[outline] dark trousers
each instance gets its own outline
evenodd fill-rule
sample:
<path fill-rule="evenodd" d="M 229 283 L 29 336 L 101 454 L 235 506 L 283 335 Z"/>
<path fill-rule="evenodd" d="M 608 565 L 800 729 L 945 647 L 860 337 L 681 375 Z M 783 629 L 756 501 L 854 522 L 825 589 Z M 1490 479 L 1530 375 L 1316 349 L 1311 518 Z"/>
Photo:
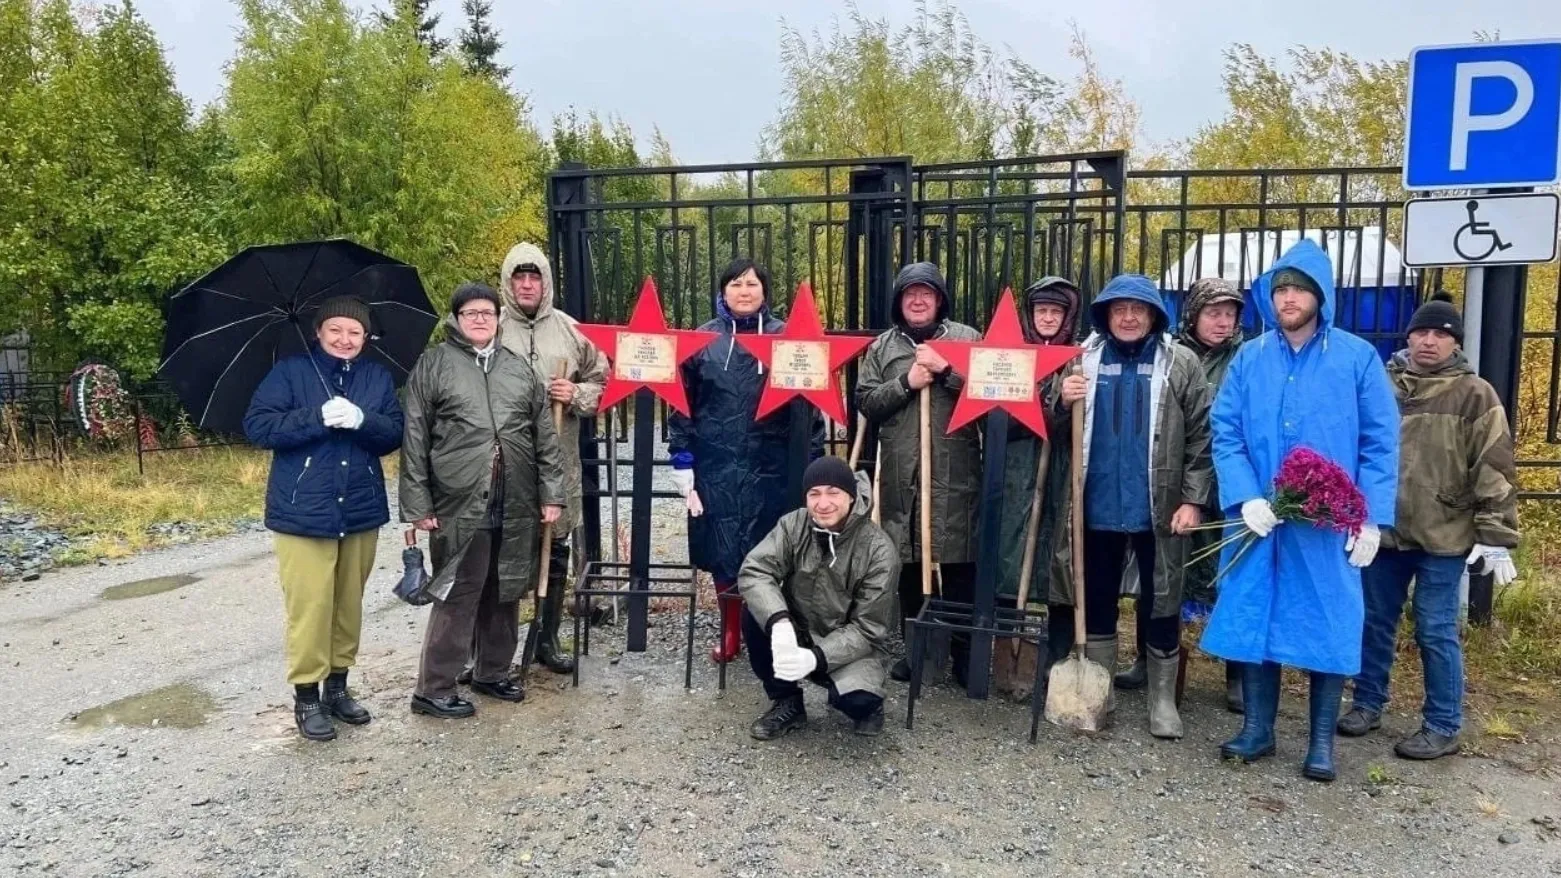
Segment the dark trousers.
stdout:
<path fill-rule="evenodd" d="M 485 682 L 501 681 L 507 674 L 518 644 L 517 601 L 499 602 L 498 554 L 502 541 L 501 530 L 477 530 L 459 564 L 448 598 L 432 605 L 420 666 L 417 694 L 434 700 L 455 695 L 457 678 L 470 655 L 474 657 L 473 679 Z"/>
<path fill-rule="evenodd" d="M 774 701 L 800 696 L 801 688 L 797 682 L 781 680 L 774 676 L 770 638 L 762 626 L 746 609 L 741 615 L 744 636 L 747 641 L 750 665 L 755 675 L 761 682 L 767 696 Z M 833 680 L 825 673 L 815 672 L 806 679 L 828 689 L 828 704 L 853 720 L 863 720 L 882 709 L 883 700 L 881 696 L 860 690 L 844 694 L 839 692 Z"/>
<path fill-rule="evenodd" d="M 1086 633 L 1093 637 L 1115 637 L 1117 633 L 1121 581 L 1124 558 L 1130 546 L 1135 555 L 1139 570 L 1139 592 L 1148 598 L 1141 602 L 1143 616 L 1149 616 L 1152 611 L 1154 591 L 1155 537 L 1152 531 L 1133 533 L 1086 530 L 1084 537 L 1084 567 L 1086 587 Z M 1149 617 L 1143 631 L 1148 645 L 1165 653 L 1177 649 L 1180 637 L 1180 612 L 1161 618 Z"/>

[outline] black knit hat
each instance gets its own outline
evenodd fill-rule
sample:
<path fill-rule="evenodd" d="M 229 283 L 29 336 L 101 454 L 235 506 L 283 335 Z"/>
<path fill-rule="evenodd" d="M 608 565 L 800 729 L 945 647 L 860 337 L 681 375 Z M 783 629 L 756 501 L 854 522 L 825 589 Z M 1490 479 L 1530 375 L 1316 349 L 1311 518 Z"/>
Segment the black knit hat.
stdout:
<path fill-rule="evenodd" d="M 1311 292 L 1321 302 L 1322 292 L 1317 282 L 1305 272 L 1291 268 L 1284 268 L 1274 273 L 1270 286 L 1271 291 L 1286 286 L 1295 286 Z"/>
<path fill-rule="evenodd" d="M 852 471 L 846 462 L 836 457 L 826 456 L 818 459 L 809 464 L 804 473 L 803 486 L 804 492 L 819 486 L 833 486 L 853 497 L 856 491 L 856 480 Z"/>
<path fill-rule="evenodd" d="M 452 295 L 450 305 L 451 314 L 457 313 L 467 304 L 476 300 L 484 300 L 492 303 L 496 311 L 502 309 L 502 303 L 496 290 L 485 284 L 474 282 L 469 282 L 458 287 Z"/>
<path fill-rule="evenodd" d="M 1407 327 L 1406 334 L 1425 329 L 1434 329 L 1446 332 L 1461 344 L 1464 338 L 1464 326 L 1462 317 L 1449 294 L 1443 291 L 1439 291 L 1414 312 Z"/>
<path fill-rule="evenodd" d="M 338 317 L 348 318 L 360 323 L 366 335 L 372 333 L 372 313 L 370 307 L 360 299 L 354 296 L 337 296 L 326 300 L 320 305 L 314 316 L 314 327 L 317 331 L 327 320 Z"/>

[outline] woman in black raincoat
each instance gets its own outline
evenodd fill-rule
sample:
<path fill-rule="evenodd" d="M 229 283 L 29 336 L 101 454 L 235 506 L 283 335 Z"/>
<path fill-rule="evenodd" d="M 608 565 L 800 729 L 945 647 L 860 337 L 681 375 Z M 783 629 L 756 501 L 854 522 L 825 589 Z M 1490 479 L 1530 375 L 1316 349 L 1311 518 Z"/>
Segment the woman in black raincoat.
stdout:
<path fill-rule="evenodd" d="M 669 450 L 672 456 L 674 484 L 687 501 L 690 564 L 711 574 L 718 595 L 732 595 L 718 601 L 722 612 L 721 639 L 710 655 L 718 663 L 730 662 L 740 651 L 742 601 L 736 598 L 735 583 L 745 555 L 771 531 L 782 514 L 800 504 L 800 498 L 787 497 L 790 424 L 793 407 L 789 405 L 760 420 L 755 416 L 767 376 L 762 365 L 735 339 L 738 333 L 778 334 L 786 325 L 770 313 L 770 279 L 765 269 L 748 258 L 735 259 L 721 275 L 715 302 L 716 317 L 699 328 L 723 336 L 683 364 L 682 377 L 689 401 L 690 418 L 673 412 L 669 420 Z M 823 455 L 823 419 L 810 410 L 813 423 L 810 460 Z"/>

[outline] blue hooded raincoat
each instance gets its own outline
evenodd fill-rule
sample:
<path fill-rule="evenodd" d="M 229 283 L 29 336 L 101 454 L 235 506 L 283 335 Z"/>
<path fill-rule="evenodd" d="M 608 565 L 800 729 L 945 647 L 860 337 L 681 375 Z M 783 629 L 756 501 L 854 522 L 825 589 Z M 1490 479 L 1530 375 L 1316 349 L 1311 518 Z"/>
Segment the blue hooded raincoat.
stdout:
<path fill-rule="evenodd" d="M 1314 280 L 1323 293 L 1318 332 L 1297 353 L 1275 327 L 1244 344 L 1233 361 L 1212 410 L 1213 452 L 1221 505 L 1228 518 L 1238 518 L 1244 501 L 1272 495 L 1272 483 L 1284 458 L 1297 447 L 1307 447 L 1336 462 L 1352 476 L 1366 499 L 1368 521 L 1385 529 L 1394 523 L 1398 474 L 1399 416 L 1395 398 L 1378 353 L 1367 341 L 1334 326 L 1335 291 L 1330 260 L 1316 244 L 1305 239 L 1288 250 L 1254 285 L 1252 297 L 1267 327 L 1278 326 L 1270 289 L 1274 273 L 1282 268 L 1298 269 Z M 1220 582 L 1217 602 L 1201 643 L 1203 649 L 1224 659 L 1245 662 L 1268 661 L 1323 673 L 1353 675 L 1359 671 L 1364 610 L 1360 571 L 1347 563 L 1344 534 L 1296 522 L 1283 522 L 1267 537 L 1254 544 Z M 1222 570 L 1236 552 L 1228 548 L 1220 562 Z"/>

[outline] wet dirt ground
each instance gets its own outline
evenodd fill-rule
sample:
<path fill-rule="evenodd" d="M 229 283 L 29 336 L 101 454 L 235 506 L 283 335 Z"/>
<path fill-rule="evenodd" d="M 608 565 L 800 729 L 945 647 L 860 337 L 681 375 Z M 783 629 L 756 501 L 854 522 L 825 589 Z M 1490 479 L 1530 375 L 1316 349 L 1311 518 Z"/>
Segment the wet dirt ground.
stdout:
<path fill-rule="evenodd" d="M 538 669 L 524 705 L 480 701 L 476 719 L 448 723 L 411 715 L 407 708 L 426 611 L 397 603 L 388 590 L 399 569 L 399 534 L 387 529 L 367 600 L 363 649 L 351 682 L 376 719 L 328 744 L 306 743 L 294 733 L 281 653 L 281 605 L 268 535 L 245 534 L 145 555 L 117 565 L 53 572 L 34 582 L 0 584 L 0 798 L 0 875 L 284 876 L 464 874 L 732 876 L 977 875 L 1561 875 L 1561 786 L 1544 757 L 1556 740 L 1530 741 L 1523 751 L 1414 764 L 1393 759 L 1390 743 L 1416 725 L 1413 716 L 1392 715 L 1380 737 L 1341 742 L 1340 781 L 1326 786 L 1300 778 L 1306 707 L 1298 691 L 1284 699 L 1278 758 L 1245 767 L 1220 763 L 1215 748 L 1237 725 L 1202 667 L 1184 705 L 1188 738 L 1161 742 L 1147 735 L 1142 693 L 1123 693 L 1114 727 L 1088 739 L 1044 725 L 1038 745 L 1027 744 L 1028 710 L 1002 701 L 975 702 L 942 685 L 918 705 L 916 729 L 904 730 L 904 687 L 893 685 L 884 736 L 861 739 L 812 692 L 809 729 L 765 745 L 748 739 L 747 726 L 766 704 L 745 666 L 735 664 L 724 696 L 707 659 L 708 627 L 698 634 L 693 691 L 682 688 L 682 622 L 677 613 L 656 614 L 650 651 L 624 655 L 622 629 L 597 629 L 579 688 Z"/>

